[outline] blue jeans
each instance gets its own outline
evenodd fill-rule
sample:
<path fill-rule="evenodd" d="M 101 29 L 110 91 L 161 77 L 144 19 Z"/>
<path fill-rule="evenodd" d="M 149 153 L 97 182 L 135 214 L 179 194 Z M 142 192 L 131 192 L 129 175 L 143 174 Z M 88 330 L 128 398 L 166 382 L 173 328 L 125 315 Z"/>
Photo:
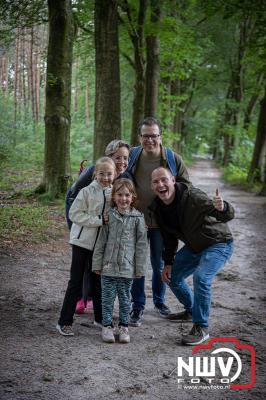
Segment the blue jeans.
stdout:
<path fill-rule="evenodd" d="M 155 305 L 159 305 L 164 303 L 164 299 L 166 287 L 166 284 L 162 281 L 161 277 L 161 273 L 163 269 L 164 265 L 162 258 L 163 242 L 159 228 L 148 228 L 148 237 L 150 245 L 150 258 L 153 271 L 152 278 L 152 283 L 153 301 Z M 132 302 L 132 308 L 135 310 L 144 310 L 146 301 L 145 290 L 145 279 L 144 277 L 135 279 L 134 278 L 131 290 Z"/>
<path fill-rule="evenodd" d="M 171 280 L 169 286 L 176 297 L 184 306 L 186 310 L 192 313 L 193 322 L 203 327 L 208 327 L 208 322 L 211 304 L 211 285 L 214 278 L 218 272 L 230 258 L 233 252 L 233 241 L 225 243 L 218 243 L 210 246 L 199 253 L 195 253 L 186 246 L 185 246 L 179 250 L 175 257 L 171 273 Z M 193 275 L 193 280 L 194 294 L 190 287 L 185 280 L 189 275 Z"/>

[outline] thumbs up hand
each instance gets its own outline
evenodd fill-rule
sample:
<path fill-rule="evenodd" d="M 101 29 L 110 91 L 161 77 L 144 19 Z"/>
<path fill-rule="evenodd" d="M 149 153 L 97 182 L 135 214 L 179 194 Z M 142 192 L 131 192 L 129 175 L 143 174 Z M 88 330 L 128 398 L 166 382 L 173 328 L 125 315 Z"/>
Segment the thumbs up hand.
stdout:
<path fill-rule="evenodd" d="M 213 198 L 213 203 L 215 208 L 219 211 L 223 211 L 224 209 L 224 204 L 223 200 L 220 195 L 218 187 L 215 192 L 215 196 Z"/>

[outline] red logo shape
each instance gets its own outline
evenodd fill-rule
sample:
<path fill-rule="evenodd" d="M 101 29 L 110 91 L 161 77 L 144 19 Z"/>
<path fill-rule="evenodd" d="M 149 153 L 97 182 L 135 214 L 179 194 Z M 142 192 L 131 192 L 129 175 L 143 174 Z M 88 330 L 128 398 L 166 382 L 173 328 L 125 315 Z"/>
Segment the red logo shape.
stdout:
<path fill-rule="evenodd" d="M 251 373 L 250 382 L 246 384 L 232 384 L 230 385 L 230 389 L 249 389 L 253 388 L 256 382 L 256 356 L 255 349 L 252 345 L 246 344 L 241 344 L 241 343 L 238 339 L 234 338 L 226 337 L 228 338 L 213 338 L 209 340 L 207 344 L 203 344 L 197 345 L 192 349 L 192 353 L 193 355 L 197 354 L 199 350 L 203 349 L 204 350 L 208 349 L 212 349 L 213 344 L 216 343 L 222 342 L 222 343 L 226 342 L 230 342 L 234 344 L 235 348 L 241 350 L 247 350 L 250 352 L 251 358 Z"/>

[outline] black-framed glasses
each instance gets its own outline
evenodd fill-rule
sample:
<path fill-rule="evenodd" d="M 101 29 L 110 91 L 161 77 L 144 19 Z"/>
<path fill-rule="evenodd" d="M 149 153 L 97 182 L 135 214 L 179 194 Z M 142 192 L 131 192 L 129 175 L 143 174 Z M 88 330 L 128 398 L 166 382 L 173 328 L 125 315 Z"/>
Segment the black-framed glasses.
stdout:
<path fill-rule="evenodd" d="M 154 134 L 150 135 L 146 134 L 141 135 L 143 134 L 140 135 L 142 139 L 148 141 L 146 140 L 152 139 L 150 140 L 155 140 L 162 135 L 158 134 Z"/>

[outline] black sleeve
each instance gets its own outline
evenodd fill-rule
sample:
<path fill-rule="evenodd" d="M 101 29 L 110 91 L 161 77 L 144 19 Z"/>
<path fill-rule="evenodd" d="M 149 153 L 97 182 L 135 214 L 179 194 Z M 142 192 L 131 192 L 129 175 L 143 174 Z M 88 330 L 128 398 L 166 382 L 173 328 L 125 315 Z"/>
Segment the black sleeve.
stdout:
<path fill-rule="evenodd" d="M 178 239 L 172 234 L 170 234 L 160 228 L 161 233 L 163 238 L 164 248 L 162 257 L 165 265 L 172 265 L 174 261 L 175 255 L 178 248 Z"/>

